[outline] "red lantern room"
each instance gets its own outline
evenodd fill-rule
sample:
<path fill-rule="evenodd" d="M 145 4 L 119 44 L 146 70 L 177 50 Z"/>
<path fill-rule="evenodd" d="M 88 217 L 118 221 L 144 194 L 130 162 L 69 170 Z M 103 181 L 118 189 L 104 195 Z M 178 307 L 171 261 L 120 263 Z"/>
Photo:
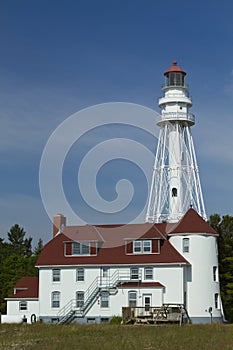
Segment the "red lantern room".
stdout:
<path fill-rule="evenodd" d="M 177 62 L 176 59 L 173 63 L 173 67 L 172 65 L 164 74 L 165 78 L 165 87 L 177 86 L 181 86 L 184 87 L 184 78 L 186 74 L 186 73 L 181 67 L 177 66 Z"/>

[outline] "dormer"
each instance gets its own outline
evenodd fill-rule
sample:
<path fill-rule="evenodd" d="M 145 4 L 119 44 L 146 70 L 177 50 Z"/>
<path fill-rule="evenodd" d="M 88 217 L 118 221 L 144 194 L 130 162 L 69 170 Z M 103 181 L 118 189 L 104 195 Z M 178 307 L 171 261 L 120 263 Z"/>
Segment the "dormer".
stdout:
<path fill-rule="evenodd" d="M 125 252 L 127 255 L 131 254 L 135 255 L 148 254 L 160 254 L 161 240 L 157 238 L 151 239 L 133 239 L 129 238 L 131 239 L 125 239 Z"/>
<path fill-rule="evenodd" d="M 99 246 L 98 241 L 65 241 L 64 244 L 64 255 L 67 257 L 79 257 L 86 256 L 84 257 L 91 256 L 95 256 L 98 254 L 98 250 Z"/>

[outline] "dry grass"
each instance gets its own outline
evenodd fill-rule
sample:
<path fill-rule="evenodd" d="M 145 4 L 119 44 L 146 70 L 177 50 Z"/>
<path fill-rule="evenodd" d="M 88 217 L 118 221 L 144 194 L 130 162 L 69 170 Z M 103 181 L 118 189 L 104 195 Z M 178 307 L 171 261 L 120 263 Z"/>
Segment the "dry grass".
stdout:
<path fill-rule="evenodd" d="M 83 326 L 77 325 L 68 325 L 64 326 L 40 324 L 35 324 L 31 325 L 0 325 L 0 350 L 14 349 L 21 350 L 35 349 L 46 350 L 70 350 L 74 349 L 91 350 L 114 350 L 118 349 L 125 350 L 137 349 L 144 350 L 169 350 L 224 350 L 233 350 L 233 325 L 214 324 L 212 325 L 196 325 L 170 326 L 134 326 L 112 325 L 87 325 Z"/>

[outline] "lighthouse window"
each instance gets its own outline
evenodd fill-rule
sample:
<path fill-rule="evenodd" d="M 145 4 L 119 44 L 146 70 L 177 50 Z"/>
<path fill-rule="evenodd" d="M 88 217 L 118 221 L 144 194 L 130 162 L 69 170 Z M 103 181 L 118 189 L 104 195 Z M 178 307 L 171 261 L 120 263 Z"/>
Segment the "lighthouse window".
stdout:
<path fill-rule="evenodd" d="M 213 266 L 213 280 L 216 281 L 217 281 L 217 266 Z"/>
<path fill-rule="evenodd" d="M 183 252 L 185 253 L 189 253 L 189 238 L 183 238 Z"/>
<path fill-rule="evenodd" d="M 177 197 L 177 188 L 172 188 L 172 197 Z"/>
<path fill-rule="evenodd" d="M 181 74 L 180 73 L 176 73 L 175 77 L 176 79 L 175 84 L 176 86 L 180 86 L 181 84 Z"/>
<path fill-rule="evenodd" d="M 214 296 L 215 302 L 215 308 L 218 309 L 219 307 L 219 299 L 218 294 L 217 292 Z"/>
<path fill-rule="evenodd" d="M 169 84 L 170 86 L 174 86 L 175 84 L 175 74 L 174 73 L 170 73 L 170 79 Z"/>

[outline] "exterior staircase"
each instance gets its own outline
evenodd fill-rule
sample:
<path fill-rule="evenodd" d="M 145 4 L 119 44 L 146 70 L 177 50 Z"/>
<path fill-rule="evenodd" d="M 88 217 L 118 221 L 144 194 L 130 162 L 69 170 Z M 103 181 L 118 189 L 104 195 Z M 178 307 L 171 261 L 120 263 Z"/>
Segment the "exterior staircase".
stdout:
<path fill-rule="evenodd" d="M 84 300 L 83 305 L 77 306 L 77 299 L 72 299 L 59 311 L 57 315 L 59 319 L 58 324 L 66 324 L 71 322 L 76 317 L 84 317 L 85 315 L 94 303 L 102 291 L 107 291 L 111 294 L 115 294 L 117 291 L 117 286 L 122 283 L 127 282 L 137 281 L 141 281 L 141 274 L 139 274 L 137 280 L 136 278 L 132 279 L 129 271 L 120 271 L 116 270 L 112 276 L 104 278 L 102 277 L 96 277 L 88 288 L 84 294 Z"/>

